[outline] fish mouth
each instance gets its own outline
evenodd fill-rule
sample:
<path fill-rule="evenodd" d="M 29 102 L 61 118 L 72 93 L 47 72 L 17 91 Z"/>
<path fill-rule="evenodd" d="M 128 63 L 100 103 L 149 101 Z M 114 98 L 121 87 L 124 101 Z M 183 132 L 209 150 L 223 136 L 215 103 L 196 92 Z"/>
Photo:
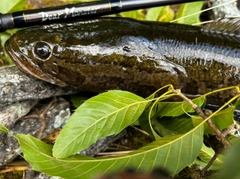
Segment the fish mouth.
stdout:
<path fill-rule="evenodd" d="M 7 53 L 11 58 L 15 65 L 19 67 L 20 69 L 26 73 L 31 75 L 41 80 L 63 87 L 67 86 L 66 83 L 61 82 L 59 79 L 48 74 L 47 75 L 37 66 L 39 65 L 34 64 L 32 60 L 27 56 L 21 52 L 17 44 L 13 41 L 7 40 L 5 44 L 5 49 Z M 14 49 L 18 49 L 20 51 L 18 52 L 14 51 Z M 21 62 L 24 60 L 26 63 Z"/>

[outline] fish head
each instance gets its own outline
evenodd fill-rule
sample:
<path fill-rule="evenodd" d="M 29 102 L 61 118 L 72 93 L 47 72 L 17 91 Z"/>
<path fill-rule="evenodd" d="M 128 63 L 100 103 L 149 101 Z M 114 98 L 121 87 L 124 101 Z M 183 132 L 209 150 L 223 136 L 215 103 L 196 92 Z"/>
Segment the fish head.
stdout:
<path fill-rule="evenodd" d="M 64 67 L 69 66 L 69 61 L 74 60 L 78 55 L 72 47 L 76 43 L 72 38 L 67 36 L 66 32 L 66 28 L 61 26 L 60 24 L 56 24 L 53 26 L 43 26 L 26 29 L 18 31 L 16 34 L 12 35 L 10 39 L 5 43 L 5 47 L 6 51 L 16 65 L 25 72 L 37 78 L 63 87 L 68 85 L 66 81 L 61 79 L 61 71 Z"/>

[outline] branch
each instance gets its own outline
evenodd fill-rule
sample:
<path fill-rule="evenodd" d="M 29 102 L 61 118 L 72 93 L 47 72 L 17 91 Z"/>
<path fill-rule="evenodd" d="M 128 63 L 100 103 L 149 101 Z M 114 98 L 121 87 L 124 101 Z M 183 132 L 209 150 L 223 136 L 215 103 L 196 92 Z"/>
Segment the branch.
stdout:
<path fill-rule="evenodd" d="M 211 114 L 209 111 L 205 111 L 207 112 L 206 114 L 200 109 L 202 108 L 200 108 L 189 99 L 185 96 L 182 94 L 180 90 L 177 90 L 173 89 L 173 92 L 178 95 L 185 101 L 189 103 L 191 107 L 195 110 L 198 115 L 204 119 L 204 120 L 208 118 Z M 228 148 L 230 146 L 229 142 L 225 139 L 225 134 L 224 136 L 221 132 L 212 121 L 211 119 L 208 119 L 207 122 L 210 127 L 214 132 L 215 133 L 217 138 L 223 143 L 224 147 L 224 148 Z"/>

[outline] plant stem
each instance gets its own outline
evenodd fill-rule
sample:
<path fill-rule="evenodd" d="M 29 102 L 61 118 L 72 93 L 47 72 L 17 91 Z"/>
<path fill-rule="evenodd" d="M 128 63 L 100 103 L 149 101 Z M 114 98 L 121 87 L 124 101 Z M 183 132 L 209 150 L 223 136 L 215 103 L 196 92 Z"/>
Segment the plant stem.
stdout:
<path fill-rule="evenodd" d="M 213 163 L 217 158 L 219 155 L 219 153 L 215 153 L 214 155 L 209 162 L 203 169 L 201 172 L 201 176 L 205 176 L 205 174 L 209 168 L 210 168 Z"/>
<path fill-rule="evenodd" d="M 180 90 L 177 90 L 173 89 L 173 92 L 178 95 L 184 100 L 190 104 L 190 105 L 200 117 L 202 117 L 204 120 L 208 118 L 208 116 L 195 104 L 188 98 L 182 94 Z M 207 122 L 210 127 L 214 132 L 215 133 L 217 138 L 223 143 L 224 147 L 224 148 L 228 148 L 230 146 L 229 142 L 225 139 L 225 137 L 212 121 L 211 119 L 208 119 Z M 211 115 L 210 113 L 209 117 Z"/>

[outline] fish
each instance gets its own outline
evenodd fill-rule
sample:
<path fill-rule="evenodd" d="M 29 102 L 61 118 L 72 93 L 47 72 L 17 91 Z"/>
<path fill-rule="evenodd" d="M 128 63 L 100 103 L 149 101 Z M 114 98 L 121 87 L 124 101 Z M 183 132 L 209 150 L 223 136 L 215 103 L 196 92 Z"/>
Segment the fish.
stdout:
<path fill-rule="evenodd" d="M 240 18 L 219 19 L 203 27 L 160 22 L 144 21 L 140 21 L 127 18 L 108 18 L 87 19 L 74 22 L 60 23 L 29 28 L 19 31 L 10 38 L 5 44 L 5 49 L 16 65 L 25 72 L 39 79 L 64 87 L 71 86 L 83 91 L 101 92 L 113 89 L 127 90 L 143 96 L 147 96 L 163 86 L 170 84 L 186 93 L 193 94 L 202 94 L 220 88 L 239 85 L 240 77 L 239 71 L 240 67 L 240 37 L 239 28 Z M 221 98 L 227 98 L 232 95 L 230 91 L 220 95 Z"/>

